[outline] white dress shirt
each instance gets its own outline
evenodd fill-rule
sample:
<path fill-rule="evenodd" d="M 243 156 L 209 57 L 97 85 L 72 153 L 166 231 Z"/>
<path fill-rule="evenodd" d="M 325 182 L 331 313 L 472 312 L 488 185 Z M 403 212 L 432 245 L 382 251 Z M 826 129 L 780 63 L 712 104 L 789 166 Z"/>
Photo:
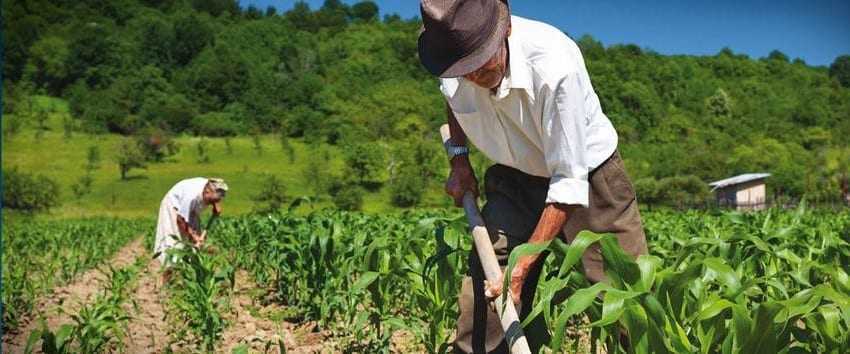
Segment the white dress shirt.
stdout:
<path fill-rule="evenodd" d="M 494 162 L 515 168 L 527 174 L 551 178 L 546 202 L 589 206 L 589 190 L 588 173 L 613 154 L 617 146 L 617 134 L 608 117 L 602 112 L 598 98 L 593 88 L 578 46 L 561 31 L 549 25 L 512 15 L 512 32 L 508 39 L 509 57 L 508 72 L 494 94 L 490 91 L 462 78 L 441 79 L 441 90 L 464 132 L 472 143 Z"/>

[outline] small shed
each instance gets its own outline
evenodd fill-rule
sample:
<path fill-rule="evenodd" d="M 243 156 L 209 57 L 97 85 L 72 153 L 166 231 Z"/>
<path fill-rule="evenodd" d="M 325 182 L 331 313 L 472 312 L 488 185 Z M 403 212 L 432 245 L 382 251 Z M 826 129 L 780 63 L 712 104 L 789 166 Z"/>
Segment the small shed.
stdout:
<path fill-rule="evenodd" d="M 768 173 L 748 173 L 709 183 L 716 195 L 717 201 L 720 205 L 734 207 L 739 210 L 763 210 L 766 206 L 766 194 L 765 179 L 771 175 Z"/>

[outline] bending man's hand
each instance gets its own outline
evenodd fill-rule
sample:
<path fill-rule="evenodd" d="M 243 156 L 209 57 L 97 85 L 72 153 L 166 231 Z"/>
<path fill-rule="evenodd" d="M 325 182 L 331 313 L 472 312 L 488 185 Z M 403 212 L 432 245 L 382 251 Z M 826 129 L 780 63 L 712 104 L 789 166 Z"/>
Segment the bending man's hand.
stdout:
<path fill-rule="evenodd" d="M 445 185 L 445 190 L 454 200 L 456 206 L 461 208 L 463 201 L 463 196 L 467 191 L 472 192 L 475 197 L 479 196 L 478 183 L 471 166 L 466 156 L 456 156 L 452 161 L 451 171 Z"/>
<path fill-rule="evenodd" d="M 521 298 L 523 286 L 529 272 L 532 263 L 518 262 L 511 273 L 510 292 L 512 299 L 515 304 L 519 304 Z M 504 274 L 497 283 L 493 283 L 485 280 L 485 295 L 490 299 L 494 299 L 502 295 L 502 289 Z"/>
<path fill-rule="evenodd" d="M 568 212 L 571 207 L 564 204 L 551 203 L 545 207 L 538 223 L 528 242 L 529 243 L 541 243 L 549 241 L 553 239 L 562 232 L 563 227 L 568 218 Z M 523 286 L 528 275 L 538 258 L 538 254 L 519 257 L 511 274 L 510 291 L 514 302 L 518 304 L 521 298 Z M 496 285 L 489 282 L 485 282 L 485 295 L 491 298 L 494 298 L 501 295 L 502 279 Z"/>

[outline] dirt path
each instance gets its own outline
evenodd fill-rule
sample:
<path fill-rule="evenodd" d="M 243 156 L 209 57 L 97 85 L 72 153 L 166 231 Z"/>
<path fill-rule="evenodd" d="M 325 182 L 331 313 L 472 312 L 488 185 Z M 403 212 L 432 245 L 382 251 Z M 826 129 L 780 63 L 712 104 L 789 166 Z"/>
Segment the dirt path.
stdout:
<path fill-rule="evenodd" d="M 27 340 L 31 332 L 39 328 L 42 318 L 44 318 L 49 328 L 54 331 L 61 325 L 72 321 L 70 314 L 76 314 L 83 305 L 91 302 L 96 294 L 102 287 L 102 282 L 105 278 L 103 273 L 96 268 L 87 271 L 67 285 L 57 287 L 48 295 L 37 301 L 34 312 L 25 317 L 22 321 L 22 325 L 13 333 L 4 334 L 3 341 L 3 352 L 8 353 L 22 353 L 25 348 Z M 135 261 L 136 257 L 144 252 L 142 238 L 137 238 L 129 243 L 117 252 L 109 262 L 115 268 L 122 268 L 131 264 Z"/>
<path fill-rule="evenodd" d="M 316 323 L 294 324 L 285 321 L 286 308 L 273 303 L 264 304 L 256 299 L 261 297 L 262 289 L 257 286 L 245 271 L 238 271 L 230 310 L 225 316 L 230 324 L 223 334 L 222 340 L 218 346 L 218 353 L 231 353 L 235 348 L 245 345 L 250 353 L 278 353 L 281 341 L 285 346 L 287 353 L 305 354 L 310 353 L 329 353 L 340 352 L 334 340 L 325 333 L 315 330 Z M 167 311 L 164 302 L 168 300 L 161 293 L 159 283 L 161 266 L 157 260 L 151 260 L 139 272 L 132 295 L 132 302 L 125 305 L 131 318 L 127 324 L 127 336 L 124 340 L 125 353 L 165 353 L 170 340 L 169 322 L 165 319 Z M 82 306 L 91 302 L 103 285 L 104 275 L 97 268 L 86 272 L 69 284 L 55 288 L 52 293 L 37 301 L 36 311 L 25 318 L 17 332 L 5 334 L 3 338 L 3 353 L 22 353 L 30 333 L 38 328 L 43 318 L 50 329 L 55 331 L 60 325 L 72 322 L 70 314 L 76 314 Z M 116 269 L 131 265 L 139 257 L 148 257 L 149 252 L 144 249 L 142 239 L 138 238 L 119 250 L 109 262 Z M 410 333 L 399 333 L 393 339 L 394 352 L 412 352 Z M 170 350 L 177 352 L 189 350 L 174 346 Z"/>
<path fill-rule="evenodd" d="M 284 309 L 278 305 L 272 304 L 264 305 L 255 300 L 256 291 L 261 291 L 246 272 L 238 271 L 236 275 L 236 283 L 233 297 L 231 301 L 232 310 L 225 317 L 231 323 L 223 334 L 222 341 L 219 346 L 219 353 L 229 353 L 240 345 L 246 345 L 251 353 L 278 353 L 280 340 L 284 343 L 287 353 L 317 353 L 326 352 L 328 347 L 323 334 L 313 332 L 314 325 L 299 326 L 283 321 L 275 321 L 271 319 L 283 313 Z"/>
<path fill-rule="evenodd" d="M 159 260 L 151 259 L 145 268 L 141 270 L 136 289 L 132 296 L 137 307 L 137 311 L 130 308 L 131 318 L 128 324 L 128 336 L 125 340 L 125 353 L 160 353 L 165 351 L 165 347 L 169 340 L 165 318 L 165 312 L 159 287 L 160 271 L 161 266 Z"/>

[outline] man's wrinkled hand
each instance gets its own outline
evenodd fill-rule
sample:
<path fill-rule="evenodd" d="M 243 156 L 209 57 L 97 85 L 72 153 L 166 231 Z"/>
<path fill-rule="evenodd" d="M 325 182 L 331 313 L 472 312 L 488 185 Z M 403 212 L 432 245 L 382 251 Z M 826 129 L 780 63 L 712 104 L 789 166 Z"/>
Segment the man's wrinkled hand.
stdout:
<path fill-rule="evenodd" d="M 516 265 L 511 274 L 510 289 L 510 293 L 515 304 L 519 304 L 521 299 L 522 289 L 528 273 L 528 266 Z M 492 300 L 502 295 L 503 275 L 499 281 L 495 283 L 485 280 L 485 296 Z"/>
<path fill-rule="evenodd" d="M 206 231 L 205 229 L 202 233 L 198 234 L 195 235 L 193 242 L 195 247 L 198 248 L 202 246 L 205 240 L 206 235 Z"/>
<path fill-rule="evenodd" d="M 453 167 L 446 182 L 445 189 L 446 193 L 454 199 L 455 206 L 460 207 L 462 206 L 464 195 L 467 191 L 472 192 L 475 197 L 479 196 L 478 187 L 478 182 L 471 167 Z"/>

